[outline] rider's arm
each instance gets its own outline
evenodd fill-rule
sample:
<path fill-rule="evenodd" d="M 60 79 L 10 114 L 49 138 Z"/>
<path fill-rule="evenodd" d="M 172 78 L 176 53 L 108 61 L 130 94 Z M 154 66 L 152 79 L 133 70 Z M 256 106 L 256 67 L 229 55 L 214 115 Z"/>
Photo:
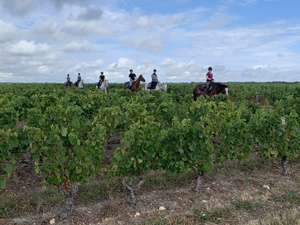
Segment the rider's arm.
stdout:
<path fill-rule="evenodd" d="M 208 72 L 206 75 L 206 80 L 211 81 L 214 79 L 212 77 L 211 79 L 208 75 Z"/>

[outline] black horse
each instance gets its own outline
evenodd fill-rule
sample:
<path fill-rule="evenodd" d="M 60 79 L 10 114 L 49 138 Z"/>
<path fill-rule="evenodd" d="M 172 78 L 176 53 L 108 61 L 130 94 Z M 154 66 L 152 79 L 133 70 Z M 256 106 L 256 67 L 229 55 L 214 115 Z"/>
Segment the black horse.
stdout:
<path fill-rule="evenodd" d="M 228 94 L 228 87 L 229 86 L 218 83 L 214 83 L 212 87 L 210 89 L 208 93 L 209 97 L 210 96 L 216 95 L 221 93 L 224 94 Z M 206 96 L 206 84 L 201 84 L 196 86 L 193 93 L 194 95 L 194 100 L 195 102 L 200 95 Z"/>

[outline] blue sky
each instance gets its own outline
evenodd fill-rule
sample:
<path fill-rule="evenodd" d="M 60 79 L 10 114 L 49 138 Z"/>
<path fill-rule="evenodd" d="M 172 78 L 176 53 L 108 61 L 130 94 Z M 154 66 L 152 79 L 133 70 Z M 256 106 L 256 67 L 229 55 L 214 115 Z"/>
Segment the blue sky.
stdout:
<path fill-rule="evenodd" d="M 300 81 L 300 16 L 299 12 L 300 0 L 175 0 L 170 1 L 152 0 L 18 0 L 0 0 L 0 82 L 64 82 L 68 73 L 73 81 L 79 71 L 86 82 L 96 82 L 102 70 L 110 82 L 124 82 L 128 80 L 128 70 L 132 68 L 136 74 L 143 74 L 148 82 L 152 71 L 156 67 L 160 82 L 204 82 L 208 66 L 213 67 L 214 79 L 220 82 L 237 82 L 254 81 L 258 82 L 275 81 Z"/>

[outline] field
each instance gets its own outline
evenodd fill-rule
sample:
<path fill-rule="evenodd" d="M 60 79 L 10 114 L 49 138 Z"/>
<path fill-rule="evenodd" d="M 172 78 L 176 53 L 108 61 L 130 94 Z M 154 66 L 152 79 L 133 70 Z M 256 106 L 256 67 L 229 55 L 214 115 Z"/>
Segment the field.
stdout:
<path fill-rule="evenodd" d="M 194 103 L 192 93 L 196 84 L 180 84 L 168 84 L 167 92 L 154 91 L 150 93 L 141 91 L 132 95 L 130 91 L 122 89 L 122 84 L 109 84 L 109 94 L 94 89 L 94 84 L 87 84 L 84 89 L 67 88 L 60 84 L 9 84 L 0 86 L 0 149 L 1 165 L 0 185 L 2 189 L 0 212 L 0 224 L 184 224 L 300 224 L 300 158 L 300 83 L 229 83 L 229 96 L 221 95 L 206 99 L 201 97 Z"/>

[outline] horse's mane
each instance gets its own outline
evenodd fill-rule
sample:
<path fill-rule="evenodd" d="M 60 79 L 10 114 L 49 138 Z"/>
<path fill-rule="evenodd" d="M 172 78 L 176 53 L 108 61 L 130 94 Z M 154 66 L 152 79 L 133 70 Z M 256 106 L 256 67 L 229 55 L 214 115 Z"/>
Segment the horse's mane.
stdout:
<path fill-rule="evenodd" d="M 214 83 L 214 85 L 220 88 L 225 88 L 229 86 L 219 83 Z"/>

